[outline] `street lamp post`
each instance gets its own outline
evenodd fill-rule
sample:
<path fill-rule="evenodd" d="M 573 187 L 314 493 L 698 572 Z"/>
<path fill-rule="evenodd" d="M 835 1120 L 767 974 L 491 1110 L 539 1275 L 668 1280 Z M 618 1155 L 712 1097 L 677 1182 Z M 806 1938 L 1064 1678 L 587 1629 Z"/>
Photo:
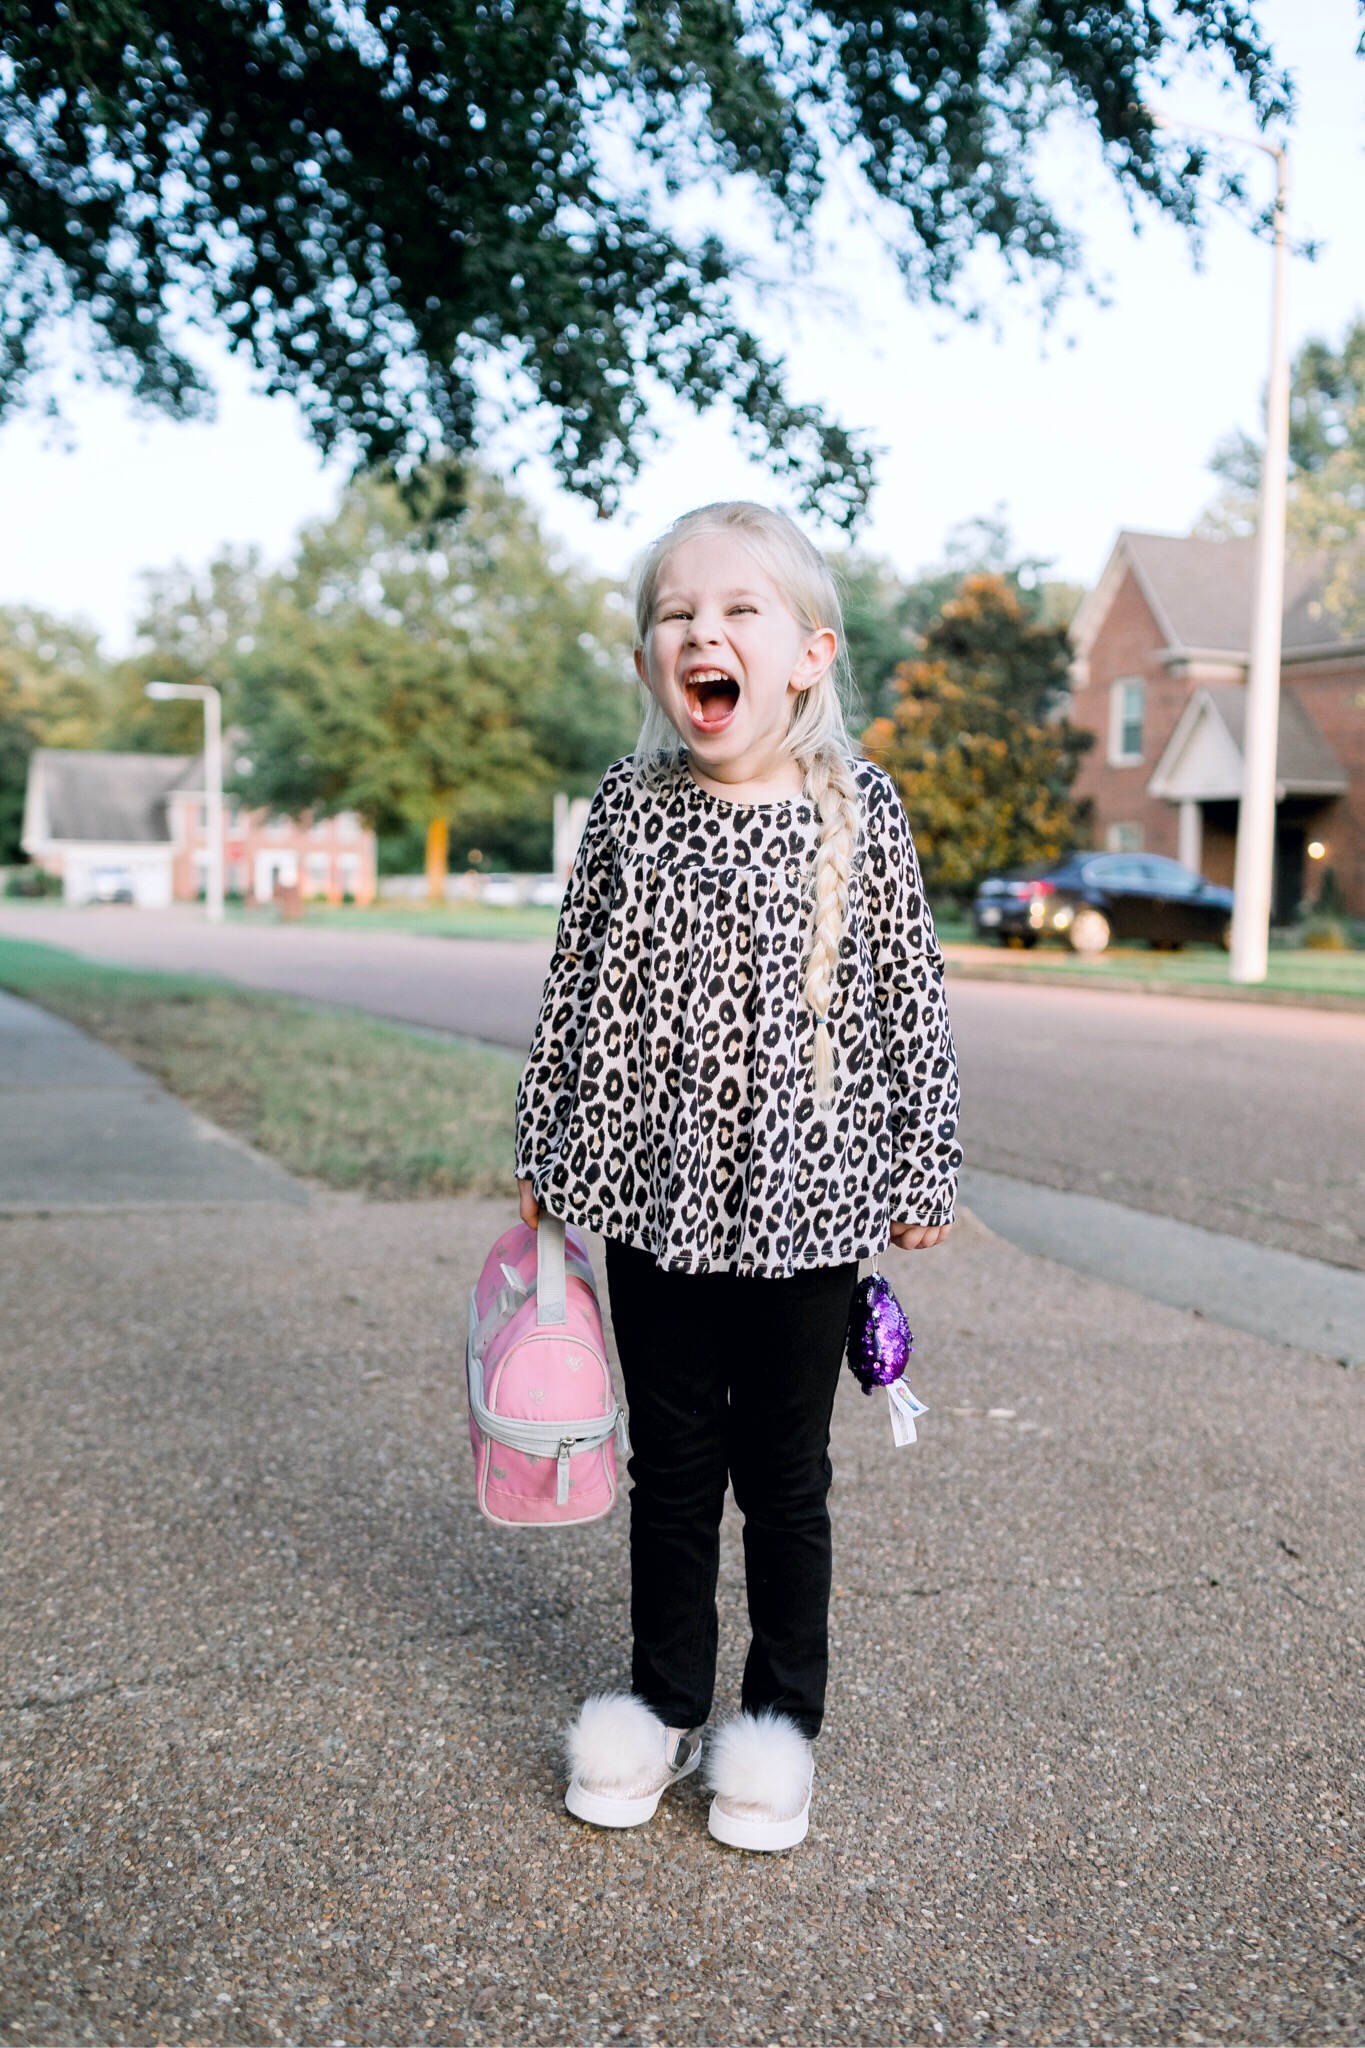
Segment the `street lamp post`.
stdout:
<path fill-rule="evenodd" d="M 1252 984 L 1266 980 L 1273 879 L 1277 798 L 1277 758 L 1287 496 L 1290 382 L 1285 317 L 1288 258 L 1287 221 L 1289 170 L 1286 149 L 1268 142 L 1153 114 L 1157 126 L 1190 128 L 1270 155 L 1276 166 L 1270 368 L 1257 540 L 1254 605 L 1251 630 L 1243 750 L 1243 776 L 1235 860 L 1230 976 L 1232 982 Z"/>
<path fill-rule="evenodd" d="M 206 886 L 206 919 L 212 923 L 222 922 L 224 914 L 223 801 L 221 697 L 215 686 L 152 681 L 146 685 L 145 693 L 148 698 L 159 702 L 186 699 L 202 701 L 204 718 L 205 822 L 207 861 Z"/>

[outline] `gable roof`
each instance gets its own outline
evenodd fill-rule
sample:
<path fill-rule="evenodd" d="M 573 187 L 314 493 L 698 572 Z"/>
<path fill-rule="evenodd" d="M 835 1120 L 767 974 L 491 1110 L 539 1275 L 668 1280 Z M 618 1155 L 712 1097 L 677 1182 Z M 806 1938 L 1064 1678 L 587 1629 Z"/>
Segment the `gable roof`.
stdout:
<path fill-rule="evenodd" d="M 1148 783 L 1148 793 L 1172 801 L 1241 798 L 1247 690 L 1240 684 L 1206 685 L 1196 690 L 1182 713 Z M 1295 693 L 1287 689 L 1280 692 L 1276 769 L 1276 783 L 1285 795 L 1338 795 L 1348 790 L 1348 778 L 1335 753 Z"/>
<path fill-rule="evenodd" d="M 1245 659 L 1249 652 L 1255 576 L 1256 541 L 1249 539 L 1212 540 L 1122 530 L 1102 574 L 1079 608 L 1072 629 L 1073 641 L 1082 659 L 1089 651 L 1127 572 L 1133 574 L 1169 652 Z M 1360 646 L 1322 602 L 1327 573 L 1323 562 L 1290 559 L 1286 561 L 1282 646 L 1285 659 Z"/>
<path fill-rule="evenodd" d="M 29 762 L 25 835 L 55 841 L 137 845 L 170 841 L 167 799 L 177 788 L 188 785 L 188 772 L 196 765 L 195 758 L 147 754 L 122 754 L 62 749 L 38 749 Z"/>

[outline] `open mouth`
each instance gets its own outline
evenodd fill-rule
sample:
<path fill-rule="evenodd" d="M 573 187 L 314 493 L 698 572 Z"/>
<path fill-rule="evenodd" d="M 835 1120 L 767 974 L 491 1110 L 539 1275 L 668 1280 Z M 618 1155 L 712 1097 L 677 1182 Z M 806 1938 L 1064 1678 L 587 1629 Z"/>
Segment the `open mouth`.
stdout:
<path fill-rule="evenodd" d="M 701 731 L 715 732 L 724 728 L 733 716 L 739 701 L 739 687 L 736 680 L 720 669 L 697 669 L 684 679 L 684 692 L 693 724 Z"/>

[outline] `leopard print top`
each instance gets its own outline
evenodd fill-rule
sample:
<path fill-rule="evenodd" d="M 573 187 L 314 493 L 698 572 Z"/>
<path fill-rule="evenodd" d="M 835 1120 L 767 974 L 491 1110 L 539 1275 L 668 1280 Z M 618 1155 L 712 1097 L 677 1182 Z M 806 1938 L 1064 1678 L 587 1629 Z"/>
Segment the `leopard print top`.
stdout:
<path fill-rule="evenodd" d="M 669 1270 L 773 1276 L 861 1259 L 887 1248 L 892 1221 L 936 1224 L 951 1220 L 961 1155 L 955 1140 L 959 1091 L 939 950 L 906 817 L 893 781 L 881 767 L 856 760 L 864 817 L 829 1017 L 838 1092 L 830 1109 L 816 1105 L 812 1067 L 814 1017 L 800 998 L 820 819 L 803 796 L 743 805 L 711 796 L 679 761 L 647 787 L 633 785 L 629 755 L 607 769 L 593 801 L 565 896 L 537 1027 L 517 1095 L 516 1168 L 551 1214 L 647 1249 Z"/>

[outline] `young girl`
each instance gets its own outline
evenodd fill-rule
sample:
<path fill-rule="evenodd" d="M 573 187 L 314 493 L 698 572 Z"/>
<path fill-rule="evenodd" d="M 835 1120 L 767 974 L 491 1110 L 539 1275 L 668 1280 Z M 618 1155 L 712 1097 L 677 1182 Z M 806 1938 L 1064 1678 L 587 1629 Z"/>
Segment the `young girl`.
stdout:
<path fill-rule="evenodd" d="M 829 1428 L 859 1261 L 887 1247 L 930 1248 L 947 1235 L 956 1194 L 958 1085 L 939 952 L 904 811 L 889 775 L 856 755 L 840 708 L 841 624 L 838 594 L 823 558 L 786 517 L 745 502 L 706 506 L 683 517 L 644 555 L 636 574 L 637 653 L 646 711 L 636 751 L 605 771 L 570 878 L 536 1032 L 518 1093 L 516 1165 L 523 1218 L 534 1227 L 540 1208 L 605 1236 L 609 1302 L 630 1414 L 632 1693 L 590 1698 L 569 1732 L 569 1811 L 600 1826 L 644 1823 L 668 1787 L 697 1767 L 714 1693 L 719 1530 L 728 1479 L 743 1518 L 750 1640 L 740 1714 L 710 1739 L 711 1834 L 735 1846 L 776 1851 L 803 1839 L 826 1690 L 831 1572 Z"/>

